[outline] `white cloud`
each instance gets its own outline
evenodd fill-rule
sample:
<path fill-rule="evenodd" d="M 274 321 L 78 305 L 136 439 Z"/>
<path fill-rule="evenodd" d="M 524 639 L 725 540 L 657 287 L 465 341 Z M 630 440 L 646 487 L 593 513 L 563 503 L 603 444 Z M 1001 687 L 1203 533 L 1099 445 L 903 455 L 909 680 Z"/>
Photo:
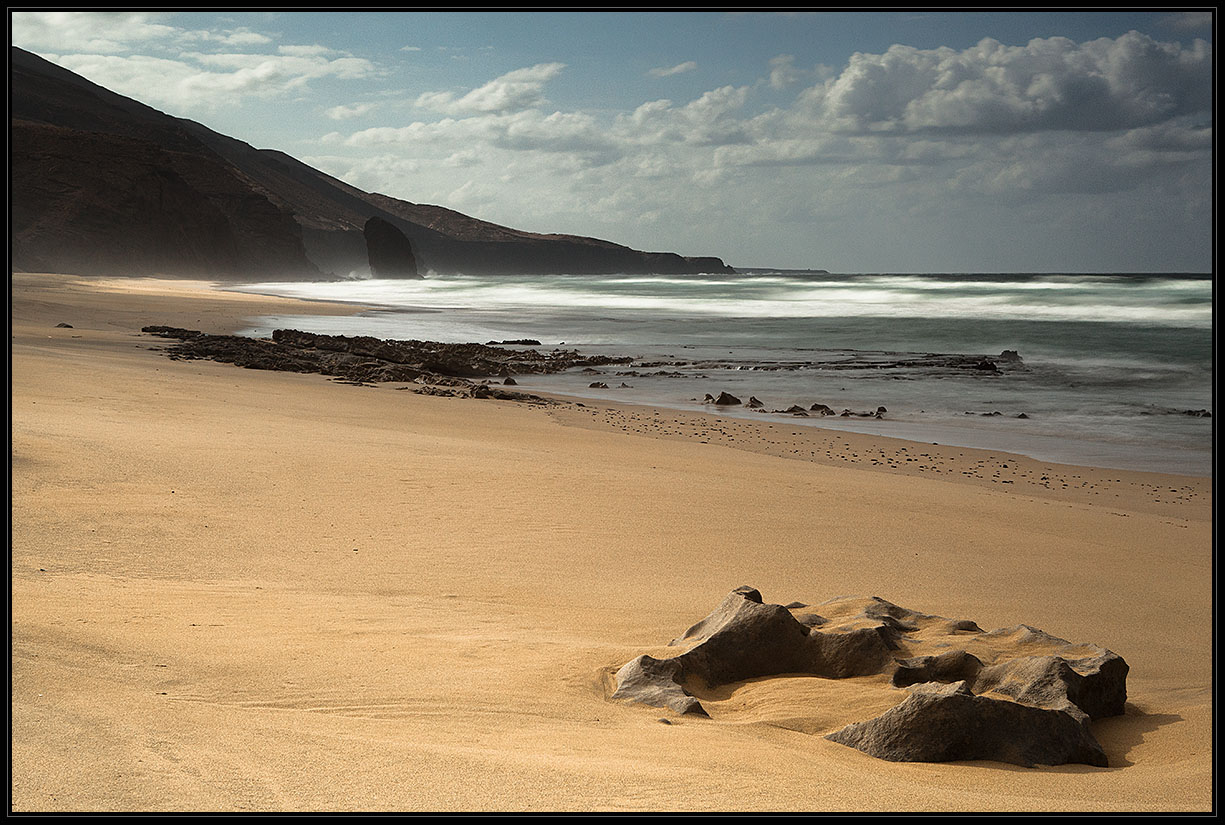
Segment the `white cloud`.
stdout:
<path fill-rule="evenodd" d="M 450 115 L 458 115 L 488 113 L 506 113 L 528 109 L 543 103 L 543 88 L 546 83 L 559 75 L 565 64 L 559 63 L 545 63 L 509 72 L 457 98 L 452 92 L 427 92 L 420 95 L 415 102 L 418 107 Z"/>
<path fill-rule="evenodd" d="M 328 118 L 335 120 L 344 120 L 356 118 L 364 116 L 372 112 L 377 108 L 376 104 L 370 103 L 359 103 L 350 105 L 339 105 L 325 110 L 324 113 Z"/>
<path fill-rule="evenodd" d="M 81 51 L 102 54 L 112 54 L 125 51 L 136 45 L 164 39 L 178 34 L 182 31 L 159 21 L 165 18 L 164 14 L 141 12 L 12 12 L 11 17 L 13 45 L 36 51 L 45 49 L 60 53 Z"/>
<path fill-rule="evenodd" d="M 770 60 L 771 71 L 769 78 L 769 85 L 775 89 L 782 89 L 800 79 L 801 73 L 794 67 L 794 55 L 780 55 Z"/>
<path fill-rule="evenodd" d="M 689 72 L 697 69 L 697 63 L 693 61 L 687 61 L 671 67 L 654 68 L 649 70 L 648 74 L 655 77 L 667 77 Z"/>
<path fill-rule="evenodd" d="M 306 58 L 321 57 L 332 55 L 339 54 L 336 50 L 317 44 L 311 45 L 280 45 L 277 50 L 279 54 Z"/>
<path fill-rule="evenodd" d="M 145 102 L 180 112 L 208 111 L 240 105 L 244 96 L 266 99 L 303 90 L 315 79 L 330 78 L 353 80 L 372 77 L 378 72 L 372 62 L 320 45 L 280 44 L 272 54 L 266 51 L 273 39 L 246 27 L 190 30 L 172 25 L 173 15 L 138 12 L 18 12 L 13 14 L 13 44 L 35 51 L 105 87 Z M 260 51 L 232 51 L 236 49 L 264 49 Z M 212 52 L 219 46 L 230 51 Z"/>
<path fill-rule="evenodd" d="M 265 45 L 272 43 L 271 38 L 243 27 L 232 30 L 216 32 L 202 30 L 186 32 L 181 35 L 186 39 L 193 39 L 208 42 L 214 42 L 233 47 L 253 47 Z"/>
<path fill-rule="evenodd" d="M 233 53 L 221 54 L 188 53 L 175 60 L 141 55 L 126 56 L 77 54 L 60 56 L 57 63 L 115 91 L 155 105 L 167 106 L 179 111 L 207 110 L 234 105 L 239 96 L 269 98 L 306 87 L 311 80 L 327 77 L 357 79 L 372 76 L 376 68 L 366 60 L 346 57 L 333 59 L 279 55 Z"/>

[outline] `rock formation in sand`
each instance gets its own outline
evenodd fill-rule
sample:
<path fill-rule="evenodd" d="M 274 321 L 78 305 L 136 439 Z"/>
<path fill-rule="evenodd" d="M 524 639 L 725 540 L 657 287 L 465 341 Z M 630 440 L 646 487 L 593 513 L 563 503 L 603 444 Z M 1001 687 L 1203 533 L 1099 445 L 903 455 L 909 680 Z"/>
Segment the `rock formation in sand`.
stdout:
<path fill-rule="evenodd" d="M 1022 765 L 1080 763 L 1106 767 L 1108 758 L 1090 731 L 1090 721 L 1125 712 L 1127 663 L 1119 656 L 1095 645 L 1073 644 L 1025 625 L 985 632 L 972 621 L 947 619 L 902 608 L 877 597 L 842 597 L 811 607 L 796 602 L 786 606 L 765 603 L 757 590 L 742 586 L 727 596 L 717 609 L 670 644 L 689 648 L 672 658 L 637 657 L 618 670 L 613 698 L 669 708 L 678 713 L 708 715 L 694 692 L 755 678 L 802 674 L 836 679 L 887 674 L 895 687 L 906 690 L 906 697 L 887 713 L 828 734 L 826 738 L 890 761 L 992 760 Z"/>

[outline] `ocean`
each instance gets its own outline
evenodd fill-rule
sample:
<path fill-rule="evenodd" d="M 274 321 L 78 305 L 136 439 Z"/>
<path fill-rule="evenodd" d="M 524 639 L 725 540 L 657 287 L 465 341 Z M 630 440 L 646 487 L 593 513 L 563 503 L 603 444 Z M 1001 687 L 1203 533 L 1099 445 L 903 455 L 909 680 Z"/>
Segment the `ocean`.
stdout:
<path fill-rule="evenodd" d="M 542 349 L 562 347 L 587 353 L 633 356 L 634 364 L 602 368 L 600 376 L 578 372 L 516 378 L 519 388 L 727 415 L 865 432 L 926 442 L 1009 451 L 1052 462 L 1207 476 L 1212 470 L 1213 410 L 1213 279 L 1208 275 L 857 274 L 753 270 L 736 275 L 428 277 L 422 280 L 358 279 L 326 282 L 264 283 L 240 287 L 244 291 L 317 300 L 353 302 L 375 307 L 352 317 L 288 315 L 256 318 L 243 334 L 263 337 L 278 327 L 322 333 L 455 342 L 539 341 Z M 795 415 L 778 411 L 815 404 L 862 414 L 885 408 L 880 417 Z M 722 393 L 762 402 L 764 412 L 741 405 L 715 408 L 702 399 Z M 990 358 L 997 370 L 974 366 Z"/>

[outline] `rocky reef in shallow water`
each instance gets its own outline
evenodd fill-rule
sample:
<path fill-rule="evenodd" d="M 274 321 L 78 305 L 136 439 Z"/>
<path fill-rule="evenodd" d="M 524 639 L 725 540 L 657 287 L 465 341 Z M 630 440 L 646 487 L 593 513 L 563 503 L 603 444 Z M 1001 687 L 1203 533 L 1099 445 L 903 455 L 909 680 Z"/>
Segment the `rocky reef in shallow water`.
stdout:
<path fill-rule="evenodd" d="M 1107 756 L 1090 731 L 1091 721 L 1124 713 L 1128 665 L 1120 656 L 1096 645 L 1071 643 L 1025 625 L 987 632 L 970 620 L 955 620 L 908 610 L 876 597 L 840 597 L 814 606 L 766 604 L 757 590 L 742 586 L 728 595 L 716 610 L 669 644 L 688 648 L 674 658 L 637 657 L 619 669 L 611 698 L 667 708 L 681 714 L 709 715 L 694 692 L 762 677 L 805 675 L 836 679 L 889 675 L 894 687 L 906 691 L 900 703 L 882 715 L 829 733 L 826 738 L 888 761 L 931 761 L 990 760 L 1027 766 L 1078 763 L 1107 767 Z"/>
<path fill-rule="evenodd" d="M 141 332 L 179 341 L 166 348 L 166 355 L 175 360 L 205 359 L 235 364 L 246 368 L 321 374 L 353 383 L 400 382 L 423 385 L 418 391 L 427 394 L 522 400 L 530 397 L 497 389 L 474 379 L 494 377 L 506 378 L 514 374 L 548 374 L 580 366 L 625 363 L 631 359 L 602 356 L 585 356 L 574 350 L 518 350 L 472 343 L 462 344 L 326 335 L 289 330 L 274 330 L 271 339 L 206 334 L 199 331 L 165 326 L 145 326 Z"/>

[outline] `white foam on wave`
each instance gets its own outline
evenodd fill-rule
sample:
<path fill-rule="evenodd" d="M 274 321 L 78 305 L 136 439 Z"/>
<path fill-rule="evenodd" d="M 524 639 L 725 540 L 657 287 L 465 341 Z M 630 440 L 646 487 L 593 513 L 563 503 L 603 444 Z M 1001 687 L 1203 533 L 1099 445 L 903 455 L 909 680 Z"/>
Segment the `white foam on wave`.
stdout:
<path fill-rule="evenodd" d="M 1136 282 L 1104 278 L 1058 281 L 1047 275 L 1035 282 L 943 280 L 924 276 L 873 276 L 850 280 L 844 278 L 808 279 L 766 276 L 710 278 L 624 276 L 491 277 L 451 276 L 412 280 L 368 279 L 327 282 L 256 284 L 239 289 L 309 299 L 366 303 L 391 308 L 514 310 L 544 308 L 655 313 L 679 317 L 804 318 L 868 317 L 887 318 L 954 318 L 996 320 L 1109 321 L 1163 326 L 1210 327 L 1212 323 L 1211 283 L 1201 281 L 1156 280 Z"/>

